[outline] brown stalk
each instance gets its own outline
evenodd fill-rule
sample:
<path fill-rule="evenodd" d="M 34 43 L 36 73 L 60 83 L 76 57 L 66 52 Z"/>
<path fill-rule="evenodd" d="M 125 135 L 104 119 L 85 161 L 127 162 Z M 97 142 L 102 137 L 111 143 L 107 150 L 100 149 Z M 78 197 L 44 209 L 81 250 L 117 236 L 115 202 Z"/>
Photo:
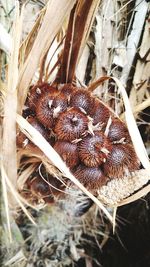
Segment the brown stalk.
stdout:
<path fill-rule="evenodd" d="M 38 82 L 39 84 L 43 82 L 42 81 L 44 80 L 44 75 L 45 65 L 47 57 L 47 56 L 49 49 L 49 47 L 46 52 L 41 61 L 40 66 L 39 77 Z"/>
<path fill-rule="evenodd" d="M 112 77 L 106 76 L 102 76 L 104 77 L 101 77 L 97 80 L 89 85 L 88 90 L 89 92 L 93 92 L 97 87 L 105 81 L 111 78 Z"/>
<path fill-rule="evenodd" d="M 67 83 L 68 73 L 70 63 L 70 59 L 73 41 L 74 27 L 75 13 L 76 7 L 76 3 L 70 14 L 69 22 L 65 42 L 63 53 L 63 56 L 61 64 L 60 73 L 61 78 L 60 79 L 61 83 Z"/>
<path fill-rule="evenodd" d="M 78 7 L 75 24 L 74 33 L 73 44 L 72 48 L 72 52 L 70 61 L 70 65 L 68 78 L 68 82 L 72 82 L 75 72 L 78 59 L 83 36 L 84 36 L 86 22 L 88 17 L 88 13 L 90 12 L 90 8 L 92 4 L 93 0 L 88 0 L 90 1 L 84 1 L 80 2 Z"/>
<path fill-rule="evenodd" d="M 87 1 L 85 0 L 80 0 L 77 5 L 72 11 L 69 22 L 67 35 L 64 48 L 63 59 L 60 72 L 61 76 L 60 83 L 65 83 L 63 82 L 72 83 L 73 79 L 74 79 L 76 67 L 88 37 L 92 24 L 95 12 L 96 12 L 100 0 L 96 1 L 92 0 Z"/>

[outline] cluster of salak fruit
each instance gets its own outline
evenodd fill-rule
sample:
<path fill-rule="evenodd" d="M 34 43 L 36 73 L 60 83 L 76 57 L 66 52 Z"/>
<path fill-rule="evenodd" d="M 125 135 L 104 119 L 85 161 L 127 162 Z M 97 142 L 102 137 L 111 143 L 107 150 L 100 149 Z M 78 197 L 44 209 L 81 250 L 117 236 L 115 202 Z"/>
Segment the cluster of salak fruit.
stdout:
<path fill-rule="evenodd" d="M 115 178 L 120 178 L 133 171 L 139 169 L 139 162 L 133 147 L 126 125 L 101 101 L 97 98 L 93 96 L 84 88 L 77 88 L 68 84 L 63 85 L 58 89 L 44 82 L 43 84 L 34 86 L 30 88 L 26 104 L 27 108 L 24 112 L 24 116 L 32 126 L 36 128 L 42 135 L 53 147 L 62 158 L 76 178 L 89 190 L 94 192 L 109 180 Z M 46 176 L 44 180 L 38 174 L 27 182 L 29 190 L 36 195 L 41 197 L 46 202 L 53 202 L 54 196 L 58 195 L 64 186 L 60 181 L 50 175 Z M 26 148 L 30 146 L 32 148 L 33 144 L 28 140 L 24 134 L 20 132 L 17 137 L 18 146 Z"/>

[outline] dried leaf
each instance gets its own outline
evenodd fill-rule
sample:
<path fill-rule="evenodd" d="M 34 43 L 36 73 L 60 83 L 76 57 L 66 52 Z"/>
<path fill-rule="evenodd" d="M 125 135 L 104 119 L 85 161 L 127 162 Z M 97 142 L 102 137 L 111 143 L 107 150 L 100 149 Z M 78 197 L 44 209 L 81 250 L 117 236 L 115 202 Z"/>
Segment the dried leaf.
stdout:
<path fill-rule="evenodd" d="M 46 11 L 42 24 L 35 41 L 33 45 L 32 49 L 21 71 L 18 84 L 18 99 L 19 105 L 18 110 L 20 114 L 21 112 L 27 95 L 27 91 L 30 83 L 40 62 L 40 61 L 55 37 L 62 25 L 65 18 L 67 17 L 75 2 L 75 0 L 52 0 L 48 2 Z"/>
<path fill-rule="evenodd" d="M 14 22 L 14 26 L 13 38 L 12 51 L 8 68 L 8 85 L 7 89 L 5 93 L 6 93 L 4 104 L 4 108 L 3 131 L 3 164 L 5 169 L 8 176 L 11 180 L 14 185 L 16 185 L 17 175 L 16 151 L 16 121 L 17 99 L 17 94 L 16 89 L 18 78 L 18 60 L 20 41 L 22 24 L 23 8 L 22 11 L 21 16 L 19 16 L 19 4 L 17 0 L 16 2 L 16 9 L 15 7 L 16 12 Z"/>

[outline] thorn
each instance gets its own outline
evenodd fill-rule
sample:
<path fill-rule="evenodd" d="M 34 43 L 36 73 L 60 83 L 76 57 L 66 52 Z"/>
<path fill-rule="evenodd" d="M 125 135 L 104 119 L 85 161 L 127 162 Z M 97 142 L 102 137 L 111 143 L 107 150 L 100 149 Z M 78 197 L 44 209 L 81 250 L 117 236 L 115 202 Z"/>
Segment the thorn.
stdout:
<path fill-rule="evenodd" d="M 85 108 L 79 107 L 80 111 L 84 113 L 84 114 L 88 114 L 87 113 L 84 109 Z"/>
<path fill-rule="evenodd" d="M 48 107 L 51 108 L 53 100 L 49 100 L 48 103 Z"/>
<path fill-rule="evenodd" d="M 41 89 L 39 88 L 37 88 L 36 91 L 37 94 L 41 94 Z"/>
<path fill-rule="evenodd" d="M 53 118 L 57 118 L 58 117 L 60 110 L 61 112 L 61 107 L 59 106 L 55 108 L 54 107 L 53 114 Z"/>
<path fill-rule="evenodd" d="M 100 151 L 107 155 L 110 153 L 106 148 L 102 148 Z"/>
<path fill-rule="evenodd" d="M 111 116 L 110 116 L 107 123 L 106 128 L 104 133 L 107 138 L 108 135 L 110 126 L 112 122 L 112 120 Z"/>
<path fill-rule="evenodd" d="M 81 139 L 83 138 L 78 138 L 80 139 L 76 139 L 71 142 L 71 143 L 75 144 L 83 140 Z"/>
<path fill-rule="evenodd" d="M 23 142 L 23 147 L 26 147 L 28 144 L 29 143 L 29 139 L 27 137 Z"/>
<path fill-rule="evenodd" d="M 72 122 L 74 122 L 78 121 L 78 118 L 76 116 L 72 118 Z"/>

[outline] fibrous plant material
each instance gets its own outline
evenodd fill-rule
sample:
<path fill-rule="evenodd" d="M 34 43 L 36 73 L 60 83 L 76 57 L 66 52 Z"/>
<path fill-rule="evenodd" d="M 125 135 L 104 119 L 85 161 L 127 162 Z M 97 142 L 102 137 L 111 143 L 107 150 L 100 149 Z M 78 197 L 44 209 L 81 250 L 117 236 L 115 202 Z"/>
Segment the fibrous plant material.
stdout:
<path fill-rule="evenodd" d="M 120 206 L 131 202 L 136 200 L 145 195 L 149 192 L 149 185 L 145 186 L 142 190 L 137 193 L 133 194 L 134 192 L 138 190 L 144 185 L 148 184 L 148 183 L 150 179 L 150 172 L 143 169 L 141 169 L 141 170 L 133 172 L 133 173 L 120 179 L 116 178 L 112 180 L 107 183 L 107 186 L 102 186 L 99 190 L 99 199 L 103 201 L 105 203 L 110 206 Z M 134 194 L 131 196 L 129 195 Z"/>

